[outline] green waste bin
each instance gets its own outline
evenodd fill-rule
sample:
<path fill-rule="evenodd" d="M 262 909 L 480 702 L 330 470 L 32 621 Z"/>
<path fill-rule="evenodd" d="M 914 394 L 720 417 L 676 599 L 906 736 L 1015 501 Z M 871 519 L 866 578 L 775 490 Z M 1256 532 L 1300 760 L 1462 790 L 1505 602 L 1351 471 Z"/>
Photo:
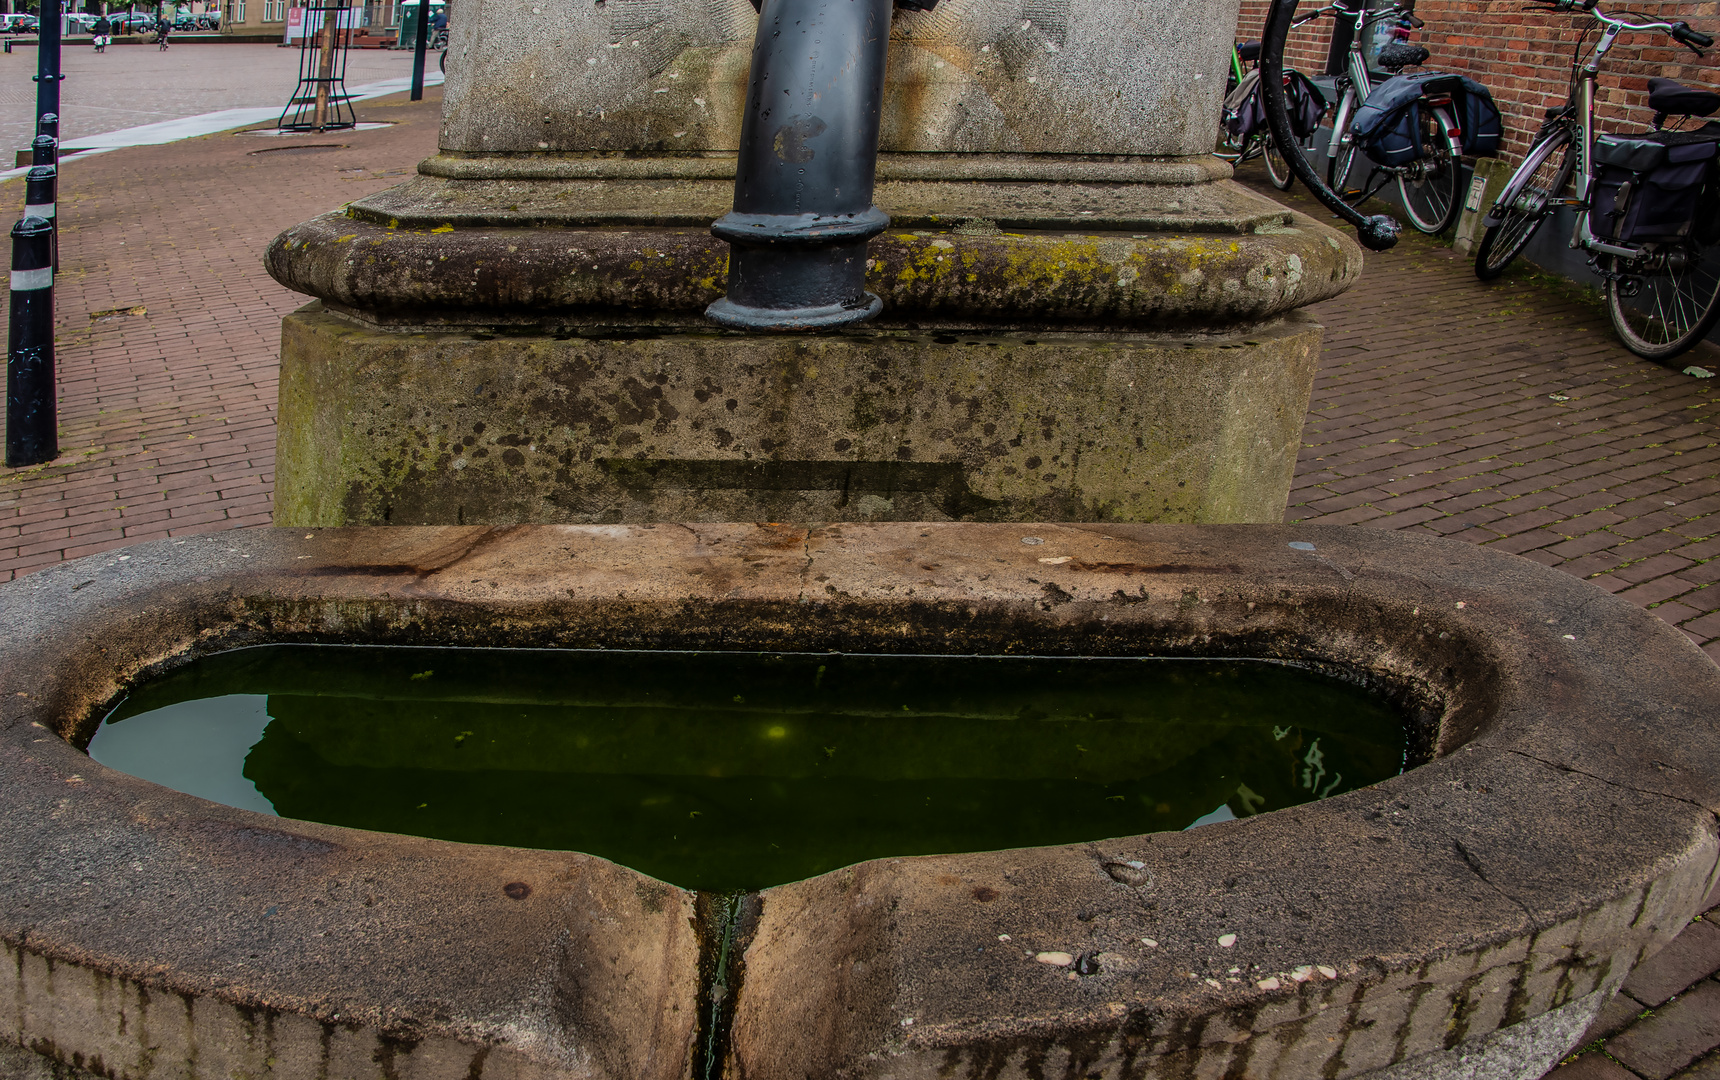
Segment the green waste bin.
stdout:
<path fill-rule="evenodd" d="M 422 3 L 401 3 L 398 7 L 398 32 L 395 48 L 415 48 L 418 16 Z M 432 0 L 430 8 L 431 16 L 446 9 L 445 0 Z"/>

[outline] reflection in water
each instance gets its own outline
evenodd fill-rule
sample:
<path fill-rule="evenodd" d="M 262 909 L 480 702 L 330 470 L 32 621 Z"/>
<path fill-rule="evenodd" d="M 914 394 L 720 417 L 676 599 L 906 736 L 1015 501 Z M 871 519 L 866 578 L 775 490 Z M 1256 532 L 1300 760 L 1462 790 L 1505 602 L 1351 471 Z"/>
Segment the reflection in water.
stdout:
<path fill-rule="evenodd" d="M 587 851 L 690 888 L 730 891 L 796 880 L 868 858 L 1078 842 L 1231 820 L 1339 793 L 1398 774 L 1404 761 L 1404 728 L 1384 702 L 1354 686 L 1298 669 L 1257 661 L 426 649 L 266 645 L 205 658 L 136 690 L 100 727 L 88 750 L 104 764 L 216 801 L 307 820 L 480 843 Z"/>

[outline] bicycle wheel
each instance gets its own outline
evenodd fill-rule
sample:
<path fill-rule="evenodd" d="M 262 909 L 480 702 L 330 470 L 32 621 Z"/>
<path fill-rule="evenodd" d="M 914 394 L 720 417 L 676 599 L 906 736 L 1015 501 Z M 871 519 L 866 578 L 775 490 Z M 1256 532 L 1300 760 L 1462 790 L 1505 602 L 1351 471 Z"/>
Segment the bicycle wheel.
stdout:
<path fill-rule="evenodd" d="M 1525 248 L 1549 213 L 1551 201 L 1559 196 L 1574 174 L 1575 157 L 1569 131 L 1562 128 L 1534 147 L 1523 165 L 1514 173 L 1493 209 L 1499 218 L 1498 223 L 1486 229 L 1476 253 L 1475 273 L 1480 280 L 1496 279 Z"/>
<path fill-rule="evenodd" d="M 446 69 L 447 49 L 443 49 L 439 54 L 438 63 L 438 70 L 445 75 Z"/>
<path fill-rule="evenodd" d="M 1285 155 L 1280 149 L 1270 131 L 1263 134 L 1261 146 L 1265 167 L 1271 182 L 1275 188 L 1281 191 L 1289 191 L 1294 181 L 1294 174 Z"/>
<path fill-rule="evenodd" d="M 1606 306 L 1616 332 L 1628 350 L 1645 359 L 1665 364 L 1702 341 L 1720 320 L 1720 247 L 1689 240 L 1646 258 L 1647 266 L 1632 266 L 1614 255 L 1605 290 Z"/>
<path fill-rule="evenodd" d="M 1338 153 L 1328 161 L 1327 183 L 1329 187 L 1347 202 L 1352 200 L 1352 195 L 1360 194 L 1359 189 L 1352 193 L 1347 187 L 1351 174 L 1360 155 L 1354 143 L 1347 143 L 1341 145 Z"/>
<path fill-rule="evenodd" d="M 1423 234 L 1436 235 L 1453 225 L 1461 208 L 1460 194 L 1461 172 L 1459 155 L 1452 150 L 1448 137 L 1449 123 L 1442 108 L 1421 109 L 1420 137 L 1423 157 L 1397 170 L 1397 181 L 1401 198 L 1411 225 Z"/>

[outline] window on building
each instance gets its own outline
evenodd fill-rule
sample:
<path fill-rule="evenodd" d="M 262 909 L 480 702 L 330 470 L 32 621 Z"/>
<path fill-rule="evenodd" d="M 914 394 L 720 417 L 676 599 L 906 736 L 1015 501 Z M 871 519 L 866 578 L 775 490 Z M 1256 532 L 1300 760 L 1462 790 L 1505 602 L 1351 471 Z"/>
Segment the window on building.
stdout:
<path fill-rule="evenodd" d="M 263 0 L 263 12 L 262 21 L 267 22 L 284 22 L 286 18 L 287 0 Z"/>
<path fill-rule="evenodd" d="M 224 17 L 224 22 L 229 25 L 240 24 L 246 21 L 246 0 L 226 0 L 226 13 Z"/>

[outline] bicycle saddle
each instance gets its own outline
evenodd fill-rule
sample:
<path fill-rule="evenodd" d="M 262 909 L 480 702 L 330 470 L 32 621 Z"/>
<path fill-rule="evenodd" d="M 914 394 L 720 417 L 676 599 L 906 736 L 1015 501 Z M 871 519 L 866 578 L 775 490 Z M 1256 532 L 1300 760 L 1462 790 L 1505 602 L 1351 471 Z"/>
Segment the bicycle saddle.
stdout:
<path fill-rule="evenodd" d="M 1657 113 L 1688 116 L 1708 116 L 1720 109 L 1720 94 L 1710 91 L 1691 88 L 1670 79 L 1656 77 L 1648 79 L 1649 93 L 1648 103 Z"/>
<path fill-rule="evenodd" d="M 1395 73 L 1408 66 L 1423 65 L 1430 57 L 1430 51 L 1422 46 L 1394 40 L 1379 51 L 1377 61 L 1381 68 Z"/>
<path fill-rule="evenodd" d="M 1257 40 L 1250 40 L 1236 46 L 1237 52 L 1242 62 L 1247 63 L 1257 62 L 1260 53 L 1261 42 Z"/>

